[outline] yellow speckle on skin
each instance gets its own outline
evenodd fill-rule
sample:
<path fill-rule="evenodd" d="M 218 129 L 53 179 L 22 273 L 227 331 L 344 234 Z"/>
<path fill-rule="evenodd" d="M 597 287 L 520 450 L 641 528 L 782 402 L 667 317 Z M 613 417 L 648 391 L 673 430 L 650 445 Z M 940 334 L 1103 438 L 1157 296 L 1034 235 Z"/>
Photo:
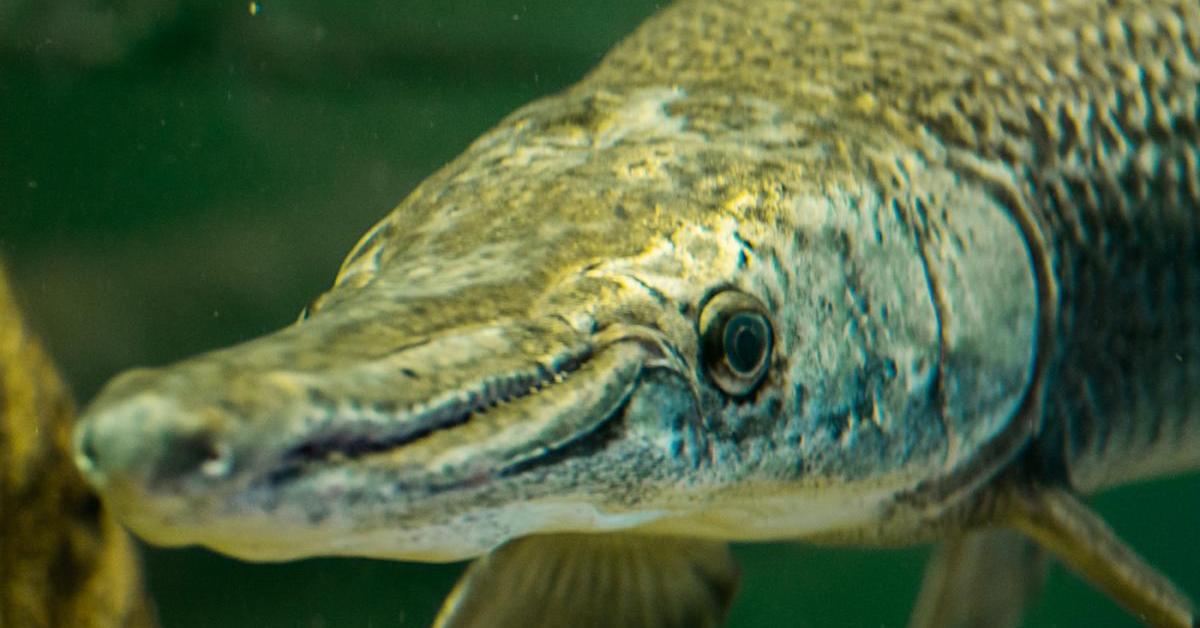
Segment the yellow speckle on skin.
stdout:
<path fill-rule="evenodd" d="M 260 10 L 260 5 L 256 2 L 249 2 L 249 14 L 252 16 L 257 16 Z"/>
<path fill-rule="evenodd" d="M 855 108 L 864 113 L 871 113 L 875 111 L 877 104 L 877 102 L 873 94 L 868 92 L 864 92 L 855 98 L 854 103 Z"/>
<path fill-rule="evenodd" d="M 842 55 L 842 63 L 848 66 L 859 68 L 866 68 L 871 66 L 872 60 L 867 51 L 863 50 L 853 50 Z"/>
<path fill-rule="evenodd" d="M 728 200 L 726 204 L 726 210 L 737 215 L 743 215 L 748 209 L 757 205 L 757 196 L 747 191 L 743 190 Z"/>

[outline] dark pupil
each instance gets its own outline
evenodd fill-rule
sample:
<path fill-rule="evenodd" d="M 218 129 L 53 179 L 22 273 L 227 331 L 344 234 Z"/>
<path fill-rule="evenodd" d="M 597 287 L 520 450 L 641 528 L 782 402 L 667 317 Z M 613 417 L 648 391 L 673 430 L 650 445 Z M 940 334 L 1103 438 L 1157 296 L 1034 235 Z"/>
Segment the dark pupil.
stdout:
<path fill-rule="evenodd" d="M 766 350 L 766 333 L 764 324 L 758 317 L 747 314 L 737 314 L 726 323 L 724 338 L 724 348 L 729 366 L 739 373 L 746 374 L 752 373 L 759 365 Z"/>

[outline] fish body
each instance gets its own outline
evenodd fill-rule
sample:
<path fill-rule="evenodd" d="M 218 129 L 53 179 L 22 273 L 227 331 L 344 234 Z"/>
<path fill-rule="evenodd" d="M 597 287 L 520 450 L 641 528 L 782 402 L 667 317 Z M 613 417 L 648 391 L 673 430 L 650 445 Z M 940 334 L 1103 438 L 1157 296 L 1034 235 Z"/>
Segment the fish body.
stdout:
<path fill-rule="evenodd" d="M 1200 467 L 1200 174 L 1197 170 L 1200 2 L 1023 2 L 683 0 L 660 12 L 619 45 L 580 84 L 514 112 L 419 187 L 350 252 L 335 283 L 293 327 L 162 369 L 131 372 L 112 382 L 87 412 L 76 436 L 79 465 L 133 530 L 160 544 L 200 543 L 244 558 L 273 560 L 330 554 L 441 561 L 481 556 L 505 545 L 476 575 L 530 557 L 512 540 L 547 538 L 544 555 L 559 552 L 559 539 L 609 533 L 696 539 L 704 551 L 667 550 L 727 575 L 729 566 L 706 549 L 728 540 L 802 539 L 839 543 L 895 544 L 944 539 L 995 523 L 1023 530 L 1131 606 L 1171 622 L 1191 617 L 1186 600 L 1153 577 L 1130 582 L 1089 562 L 1127 567 L 1070 495 Z M 483 575 L 459 588 L 444 619 L 453 626 L 485 587 Z M 723 575 L 706 581 L 723 601 L 732 593 Z"/>

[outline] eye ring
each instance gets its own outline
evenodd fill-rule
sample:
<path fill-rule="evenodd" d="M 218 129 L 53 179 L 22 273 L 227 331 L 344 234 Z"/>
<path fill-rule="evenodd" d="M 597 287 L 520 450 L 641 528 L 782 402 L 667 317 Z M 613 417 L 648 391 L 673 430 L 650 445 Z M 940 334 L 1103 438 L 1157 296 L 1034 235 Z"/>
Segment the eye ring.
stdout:
<path fill-rule="evenodd" d="M 743 397 L 751 393 L 761 382 L 769 369 L 773 347 L 773 329 L 765 307 L 754 297 L 736 290 L 727 290 L 712 297 L 704 306 L 699 319 L 703 362 L 708 375 L 723 392 L 734 397 Z"/>

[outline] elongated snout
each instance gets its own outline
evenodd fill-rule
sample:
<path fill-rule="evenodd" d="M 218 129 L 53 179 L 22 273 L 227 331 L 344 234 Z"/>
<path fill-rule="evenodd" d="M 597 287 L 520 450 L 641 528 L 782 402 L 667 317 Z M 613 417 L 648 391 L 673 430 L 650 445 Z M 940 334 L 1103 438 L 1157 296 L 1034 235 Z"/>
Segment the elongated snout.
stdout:
<path fill-rule="evenodd" d="M 76 464 L 89 482 L 102 494 L 122 501 L 144 497 L 146 493 L 168 493 L 179 498 L 207 488 L 231 476 L 238 463 L 229 427 L 237 412 L 225 399 L 209 398 L 171 382 L 182 378 L 166 370 L 143 370 L 128 372 L 114 380 L 85 412 L 75 430 L 74 451 Z"/>
<path fill-rule="evenodd" d="M 621 432 L 620 421 L 646 367 L 661 368 L 671 354 L 655 332 L 617 329 L 587 341 L 558 324 L 475 327 L 386 347 L 347 344 L 360 338 L 339 326 L 304 325 L 161 369 L 132 371 L 113 380 L 85 411 L 74 435 L 76 464 L 114 511 L 134 531 L 160 544 L 203 543 L 246 558 L 273 559 L 318 553 L 378 553 L 381 546 L 408 556 L 446 557 L 470 555 L 494 542 L 458 540 L 432 542 L 419 531 L 437 519 L 481 509 L 466 495 L 502 484 L 515 494 L 540 494 L 523 473 L 568 460 L 567 452 L 607 443 L 603 434 Z M 413 538 L 378 540 L 402 522 Z M 305 539 L 304 543 L 276 544 L 285 528 L 289 539 Z"/>
<path fill-rule="evenodd" d="M 145 395 L 106 405 L 102 410 L 91 413 L 77 428 L 75 435 L 75 456 L 77 465 L 91 483 L 102 491 L 115 483 L 131 483 L 144 486 L 158 486 L 177 483 L 194 478 L 219 478 L 232 468 L 231 447 L 219 441 L 215 431 L 196 420 L 191 428 L 180 429 L 179 417 L 187 415 L 174 400 L 159 396 Z M 160 417 L 172 417 L 172 426 L 167 429 Z"/>

